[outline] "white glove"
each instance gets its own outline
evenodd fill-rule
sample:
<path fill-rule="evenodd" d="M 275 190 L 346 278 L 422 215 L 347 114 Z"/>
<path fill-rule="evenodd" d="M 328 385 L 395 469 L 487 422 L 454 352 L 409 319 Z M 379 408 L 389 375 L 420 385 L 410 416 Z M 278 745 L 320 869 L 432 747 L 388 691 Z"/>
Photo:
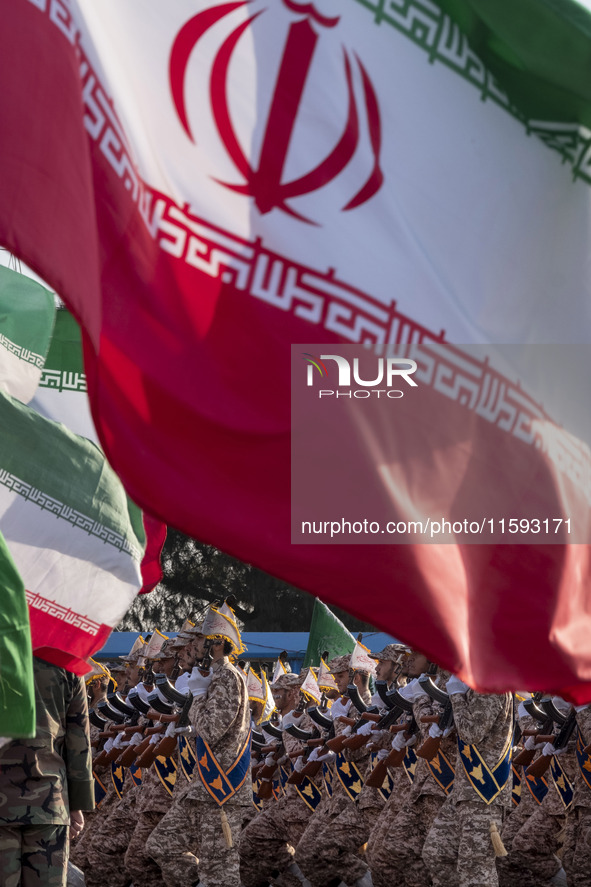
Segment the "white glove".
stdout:
<path fill-rule="evenodd" d="M 381 748 L 377 753 L 377 761 L 379 761 L 383 760 L 388 756 L 389 752 L 387 749 L 386 749 Z"/>
<path fill-rule="evenodd" d="M 410 738 L 405 741 L 405 746 L 407 747 L 411 747 L 415 745 L 417 743 L 418 739 L 418 735 L 414 732 L 410 737 Z"/>
<path fill-rule="evenodd" d="M 329 711 L 331 717 L 334 720 L 341 716 L 347 716 L 349 709 L 351 705 L 351 701 L 347 699 L 344 703 L 341 698 L 334 701 Z"/>
<path fill-rule="evenodd" d="M 305 765 L 306 761 L 305 763 L 303 756 L 304 755 L 297 757 L 294 766 L 294 770 L 297 772 L 301 772 L 301 771 Z"/>
<path fill-rule="evenodd" d="M 301 713 L 295 714 L 295 709 L 283 715 L 282 721 L 282 729 L 284 730 L 293 725 L 298 726 L 301 715 Z"/>
<path fill-rule="evenodd" d="M 395 736 L 391 744 L 392 750 L 401 751 L 406 745 L 406 741 L 404 735 L 404 731 L 399 731 Z"/>
<path fill-rule="evenodd" d="M 470 687 L 453 674 L 449 679 L 446 684 L 446 689 L 449 695 L 464 694 L 470 689 Z"/>
<path fill-rule="evenodd" d="M 265 760 L 265 765 L 270 766 L 275 766 L 276 762 L 275 757 L 273 752 L 271 752 L 266 755 Z"/>
<path fill-rule="evenodd" d="M 363 723 L 363 724 L 356 732 L 360 735 L 369 735 L 373 731 L 374 725 L 373 721 L 368 721 Z"/>
<path fill-rule="evenodd" d="M 341 731 L 340 735 L 343 736 L 347 736 L 351 735 L 352 729 L 350 725 L 348 725 Z"/>
<path fill-rule="evenodd" d="M 439 738 L 443 736 L 443 731 L 437 723 L 432 723 L 429 729 L 428 735 L 432 738 Z"/>
<path fill-rule="evenodd" d="M 308 762 L 310 762 L 317 761 L 319 757 L 319 747 L 318 749 L 317 747 L 313 749 L 308 758 Z"/>
<path fill-rule="evenodd" d="M 533 750 L 536 746 L 535 737 L 533 736 L 528 736 L 524 744 L 524 750 L 529 750 L 527 751 Z"/>
<path fill-rule="evenodd" d="M 212 680 L 213 674 L 211 668 L 205 677 L 196 666 L 192 671 L 187 683 L 188 688 L 192 693 L 194 698 L 201 697 L 205 695 Z"/>
<path fill-rule="evenodd" d="M 143 735 L 141 733 L 137 732 L 132 735 L 130 742 L 130 744 L 135 746 L 136 745 L 140 744 L 144 739 Z"/>
<path fill-rule="evenodd" d="M 124 747 L 125 737 L 123 732 L 119 732 L 116 737 L 114 741 L 113 746 L 115 748 L 120 748 Z"/>
<path fill-rule="evenodd" d="M 317 760 L 324 763 L 325 762 L 329 763 L 336 758 L 336 753 L 330 749 L 326 754 L 318 756 Z"/>
<path fill-rule="evenodd" d="M 109 737 L 106 741 L 104 746 L 104 750 L 105 752 L 109 752 L 113 749 L 114 743 L 115 740 L 111 737 Z"/>
<path fill-rule="evenodd" d="M 150 744 L 155 744 L 159 742 L 162 738 L 162 734 L 152 734 L 150 737 Z"/>
<path fill-rule="evenodd" d="M 164 734 L 165 737 L 175 736 L 176 722 L 173 721 L 168 724 L 168 725 Z"/>
<path fill-rule="evenodd" d="M 546 743 L 543 748 L 542 755 L 547 756 L 552 756 L 558 753 L 557 751 L 552 743 Z"/>

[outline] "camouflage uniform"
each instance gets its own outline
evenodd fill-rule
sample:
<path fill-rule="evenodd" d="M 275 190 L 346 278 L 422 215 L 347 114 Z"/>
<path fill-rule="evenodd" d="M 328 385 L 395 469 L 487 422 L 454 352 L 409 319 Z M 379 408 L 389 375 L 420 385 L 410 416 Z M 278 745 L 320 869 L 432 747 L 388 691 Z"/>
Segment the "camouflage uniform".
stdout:
<path fill-rule="evenodd" d="M 356 804 L 347 794 L 333 765 L 333 793 L 326 805 L 316 810 L 298 844 L 295 859 L 304 875 L 314 884 L 325 885 L 337 877 L 349 884 L 353 884 L 368 872 L 368 865 L 359 853 L 360 848 L 367 842 L 369 831 L 366 820 Z M 347 759 L 354 762 L 363 772 L 368 762 L 369 752 L 363 747 L 360 751 L 347 751 Z M 346 727 L 343 723 L 335 720 L 335 735 L 340 735 Z M 362 694 L 366 705 L 370 700 L 370 693 Z M 350 704 L 348 716 L 355 716 L 355 710 Z"/>
<path fill-rule="evenodd" d="M 563 856 L 563 866 L 567 874 L 569 887 L 587 887 L 591 882 L 591 789 L 583 777 L 578 761 L 575 772 L 573 806 L 568 818 Z M 577 712 L 577 724 L 581 733 L 583 748 L 591 742 L 591 706 L 587 706 L 581 711 Z"/>
<path fill-rule="evenodd" d="M 445 790 L 435 781 L 427 761 L 418 756 L 413 780 L 397 813 L 393 818 L 388 817 L 387 826 L 381 828 L 379 841 L 372 840 L 368 847 L 368 858 L 376 887 L 389 887 L 393 880 L 401 887 L 426 887 L 431 883 L 430 874 L 422 859 L 422 852 L 427 834 L 446 798 Z M 437 714 L 441 708 L 423 693 L 413 704 L 413 715 L 420 728 L 420 737 L 413 749 L 419 748 L 428 737 L 430 725 L 421 723 L 421 717 Z M 450 738 L 442 739 L 441 750 L 454 767 L 457 744 Z"/>
<path fill-rule="evenodd" d="M 300 887 L 299 879 L 286 870 L 294 860 L 293 851 L 305 830 L 311 816 L 311 810 L 299 794 L 295 785 L 286 784 L 284 795 L 264 808 L 246 827 L 242 833 L 240 847 L 240 860 L 242 883 L 247 887 L 252 887 L 281 873 L 281 883 L 287 887 Z M 305 744 L 284 731 L 282 739 L 286 755 L 298 751 L 303 752 Z M 302 730 L 311 731 L 314 725 L 310 718 L 304 714 L 298 723 Z M 320 772 L 313 781 L 317 786 L 321 788 L 322 778 Z"/>
<path fill-rule="evenodd" d="M 136 819 L 134 831 L 130 839 L 124 859 L 126 872 L 133 882 L 134 887 L 163 887 L 164 883 L 159 867 L 146 850 L 146 844 L 150 835 L 171 806 L 171 797 L 159 778 L 155 765 L 142 770 L 142 780 L 136 803 Z M 177 780 L 187 782 L 179 767 L 177 771 Z"/>
<path fill-rule="evenodd" d="M 521 801 L 508 818 L 502 833 L 503 844 L 509 855 L 496 859 L 500 887 L 511 887 L 514 883 L 522 887 L 544 887 L 560 869 L 561 864 L 557 856 L 559 849 L 559 837 L 566 823 L 566 811 L 549 770 L 546 775 L 549 790 L 540 805 L 527 787 L 527 776 L 523 771 Z M 560 762 L 570 780 L 574 779 L 575 757 L 574 742 L 567 752 L 560 755 Z M 531 717 L 520 717 L 520 723 L 523 729 L 533 726 Z"/>
<path fill-rule="evenodd" d="M 36 735 L 33 739 L 14 740 L 0 750 L 0 869 L 3 887 L 57 887 L 64 885 L 68 855 L 68 831 L 70 810 L 93 810 L 94 801 L 86 691 L 82 679 L 62 669 L 44 662 L 34 657 L 36 716 Z"/>
<path fill-rule="evenodd" d="M 430 871 L 434 887 L 496 887 L 498 881 L 490 831 L 494 825 L 501 832 L 506 811 L 511 805 L 512 780 L 510 776 L 504 788 L 490 804 L 481 799 L 468 779 L 465 769 L 458 757 L 453 791 L 443 804 L 427 836 L 423 850 L 423 860 Z M 482 757 L 489 767 L 495 767 L 512 738 L 513 726 L 513 701 L 510 695 L 483 695 L 469 689 L 465 694 L 457 693 L 451 696 L 458 742 L 477 746 Z"/>
<path fill-rule="evenodd" d="M 125 777 L 122 798 L 115 796 L 115 800 L 99 826 L 95 829 L 86 849 L 86 865 L 84 869 L 86 887 L 126 887 L 129 881 L 123 860 L 135 826 L 135 807 L 138 795 L 138 788 L 125 770 Z"/>
<path fill-rule="evenodd" d="M 110 765 L 98 767 L 93 764 L 93 776 L 99 779 L 106 791 L 106 795 L 97 807 L 85 816 L 85 826 L 78 838 L 72 843 L 70 853 L 70 861 L 83 871 L 89 866 L 86 852 L 97 830 L 115 802 L 117 796 L 110 775 Z M 90 730 L 91 744 L 98 739 L 100 729 L 91 723 Z M 93 761 L 99 754 L 99 748 L 93 748 Z"/>
<path fill-rule="evenodd" d="M 249 773 L 239 791 L 222 806 L 232 832 L 233 848 L 227 848 L 221 825 L 221 810 L 209 794 L 196 772 L 191 782 L 174 793 L 174 804 L 148 838 L 146 850 L 159 864 L 166 887 L 186 887 L 201 878 L 208 887 L 240 887 L 238 848 L 244 808 L 252 804 L 252 785 Z M 195 700 L 191 709 L 191 719 L 194 729 L 208 744 L 222 768 L 227 769 L 232 765 L 247 739 L 250 727 L 250 714 L 245 682 L 238 670 L 225 657 L 213 663 L 212 669 L 213 677 L 205 696 Z"/>

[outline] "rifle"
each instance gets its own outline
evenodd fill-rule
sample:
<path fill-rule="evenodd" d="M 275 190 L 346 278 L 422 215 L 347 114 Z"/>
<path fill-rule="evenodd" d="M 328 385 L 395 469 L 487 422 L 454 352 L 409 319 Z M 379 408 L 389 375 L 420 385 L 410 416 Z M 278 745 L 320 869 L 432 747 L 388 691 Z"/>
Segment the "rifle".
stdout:
<path fill-rule="evenodd" d="M 107 700 L 103 700 L 97 704 L 96 708 L 105 721 L 111 721 L 108 731 L 104 731 L 108 738 L 113 738 L 114 734 L 124 729 L 125 725 L 124 723 L 125 719 L 123 715 L 112 707 Z M 94 766 L 104 766 L 113 759 L 111 757 L 113 750 L 107 751 L 103 748 L 94 760 Z M 116 756 L 120 755 L 120 751 L 118 748 Z"/>
<path fill-rule="evenodd" d="M 419 678 L 419 684 L 424 691 L 435 701 L 443 706 L 443 711 L 440 715 L 426 716 L 421 718 L 421 723 L 437 723 L 442 731 L 453 727 L 454 720 L 452 702 L 448 694 L 437 686 L 430 676 L 426 675 L 422 678 Z M 417 751 L 417 756 L 429 761 L 433 759 L 439 751 L 442 736 L 436 737 L 428 736 Z"/>
<path fill-rule="evenodd" d="M 274 751 L 269 752 L 273 757 L 273 761 L 270 765 L 265 762 L 258 772 L 258 777 L 260 781 L 258 796 L 261 800 L 265 800 L 271 797 L 273 790 L 273 776 L 277 769 L 279 760 L 283 757 L 285 751 L 284 746 L 280 743 Z"/>
<path fill-rule="evenodd" d="M 131 688 L 127 696 L 127 702 L 140 712 L 141 714 L 146 715 L 149 710 L 149 704 L 143 701 L 141 697 L 137 688 Z"/>
<path fill-rule="evenodd" d="M 260 725 L 262 731 L 274 739 L 281 741 L 282 739 L 282 730 L 275 724 L 269 721 L 264 724 Z"/>
<path fill-rule="evenodd" d="M 382 786 L 387 774 L 388 767 L 396 767 L 401 766 L 406 754 L 407 748 L 399 750 L 392 749 L 386 757 L 377 763 L 365 781 L 366 786 L 378 788 Z M 410 737 L 418 728 L 414 716 L 407 723 L 394 727 L 392 732 L 399 732 L 402 730 Z"/>
<path fill-rule="evenodd" d="M 546 712 L 539 704 L 544 695 L 540 692 L 534 693 L 532 699 L 523 703 L 526 711 L 529 715 L 541 725 L 540 730 L 532 732 L 525 731 L 526 735 L 532 735 L 542 742 L 553 741 L 552 730 L 554 721 L 553 717 Z M 529 749 L 523 748 L 516 756 L 513 761 L 514 766 L 527 768 L 532 762 L 538 748 Z"/>
<path fill-rule="evenodd" d="M 173 753 L 176 747 L 179 735 L 189 735 L 193 731 L 189 721 L 189 715 L 193 699 L 192 693 L 182 694 L 174 688 L 170 688 L 177 696 L 182 698 L 182 703 L 178 702 L 176 704 L 181 706 L 176 725 L 169 734 L 165 736 L 157 746 L 155 757 L 170 757 Z"/>
<path fill-rule="evenodd" d="M 361 697 L 358 687 L 354 684 L 349 684 L 347 687 L 347 693 L 354 706 L 360 714 L 370 711 L 378 714 L 379 710 L 376 706 L 369 706 L 364 703 Z"/>
<path fill-rule="evenodd" d="M 375 724 L 375 731 L 378 732 L 388 730 L 393 726 L 403 713 L 403 710 L 392 701 L 389 710 L 383 715 L 368 708 L 361 716 L 361 718 L 353 725 L 351 735 L 346 738 L 343 743 L 343 748 L 347 748 L 351 750 L 357 750 L 367 743 L 371 739 L 371 734 L 359 734 L 358 731 L 364 722 L 373 721 Z"/>
<path fill-rule="evenodd" d="M 119 692 L 115 692 L 107 695 L 107 700 L 112 708 L 127 717 L 133 716 L 136 710 L 124 700 Z"/>
<path fill-rule="evenodd" d="M 394 704 L 393 700 L 390 699 L 388 695 L 389 692 L 388 687 L 388 682 L 384 681 L 375 681 L 376 690 L 382 701 L 387 708 L 391 708 Z"/>
<path fill-rule="evenodd" d="M 325 751 L 327 742 L 335 738 L 335 726 L 331 717 L 327 714 L 328 710 L 326 703 L 326 696 L 323 692 L 321 699 L 320 705 L 309 708 L 308 713 L 311 719 L 317 727 L 324 732 L 324 737 L 316 740 L 308 740 L 309 749 L 319 748 L 321 756 Z M 305 777 L 314 778 L 322 766 L 322 761 L 316 760 L 312 761 L 307 760 L 299 775 L 302 782 Z M 310 751 L 306 757 L 309 757 Z"/>
<path fill-rule="evenodd" d="M 554 707 L 552 702 L 552 706 L 561 719 L 561 723 L 560 730 L 553 739 L 553 744 L 556 750 L 566 747 L 576 727 L 576 710 L 572 708 L 567 716 L 563 715 Z M 538 778 L 544 774 L 550 765 L 553 755 L 545 755 L 543 754 L 527 768 L 526 775 Z M 546 711 L 546 706 L 542 706 Z"/>

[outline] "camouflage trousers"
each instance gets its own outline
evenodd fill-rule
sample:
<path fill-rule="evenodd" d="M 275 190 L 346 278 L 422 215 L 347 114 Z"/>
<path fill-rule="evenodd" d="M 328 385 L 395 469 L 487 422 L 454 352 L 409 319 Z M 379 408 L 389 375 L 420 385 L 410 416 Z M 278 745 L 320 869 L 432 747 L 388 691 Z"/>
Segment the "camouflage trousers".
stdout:
<path fill-rule="evenodd" d="M 528 816 L 519 816 L 519 806 L 509 816 L 502 831 L 502 841 L 509 855 L 497 858 L 497 869 L 500 887 L 544 887 L 560 869 L 560 862 L 556 855 L 559 849 L 558 837 L 566 822 L 566 816 L 549 815 L 541 804 Z"/>
<path fill-rule="evenodd" d="M 296 848 L 295 860 L 308 880 L 321 887 L 330 883 L 337 876 L 348 885 L 352 885 L 368 871 L 368 866 L 359 850 L 367 842 L 369 835 L 368 818 L 358 810 L 357 805 L 351 800 L 339 814 L 315 813 L 312 817 Z"/>
<path fill-rule="evenodd" d="M 1 825 L 0 830 L 0 884 L 4 887 L 65 887 L 67 875 L 68 847 L 68 826 L 63 825 L 17 826 Z"/>
<path fill-rule="evenodd" d="M 386 827 L 372 835 L 368 847 L 368 861 L 371 870 L 374 887 L 389 887 L 393 882 L 399 887 L 429 887 L 431 880 L 429 872 L 422 858 L 422 852 L 426 837 L 444 801 L 442 797 L 424 795 L 411 804 L 404 805 L 393 818 L 386 818 Z"/>
<path fill-rule="evenodd" d="M 431 875 L 433 887 L 498 887 L 496 861 L 490 835 L 490 827 L 494 824 L 501 833 L 505 813 L 504 808 L 494 805 L 487 806 L 482 800 L 464 801 L 454 805 L 450 796 L 444 803 L 427 835 L 423 849 L 423 860 Z"/>
<path fill-rule="evenodd" d="M 164 883 L 160 869 L 157 864 L 147 852 L 146 847 L 147 841 L 155 827 L 159 824 L 163 817 L 163 813 L 146 811 L 139 814 L 133 833 L 126 852 L 124 861 L 126 871 L 133 883 L 133 887 L 164 887 Z"/>
<path fill-rule="evenodd" d="M 304 802 L 298 798 L 275 802 L 256 816 L 242 831 L 240 843 L 240 869 L 242 884 L 246 887 L 253 887 L 281 873 L 284 887 L 300 887 L 300 881 L 286 870 L 294 860 L 293 850 L 297 845 L 308 824 L 311 814 Z"/>
<path fill-rule="evenodd" d="M 84 814 L 85 820 L 84 828 L 81 834 L 76 840 L 71 843 L 70 850 L 70 861 L 83 871 L 89 867 L 87 856 L 87 850 L 94 839 L 98 829 L 100 829 L 110 812 L 116 806 L 115 802 L 119 800 L 113 791 L 112 795 L 108 795 L 95 810 Z"/>
<path fill-rule="evenodd" d="M 567 821 L 566 834 L 562 863 L 567 875 L 569 887 L 588 887 L 591 882 L 591 808 L 583 807 L 577 807 L 569 812 Z"/>
<path fill-rule="evenodd" d="M 126 851 L 135 827 L 135 793 L 131 792 L 117 802 L 103 821 L 93 831 L 93 835 L 86 849 L 86 863 L 83 869 L 87 887 L 126 887 L 130 879 L 123 862 Z"/>
<path fill-rule="evenodd" d="M 240 876 L 239 844 L 244 810 L 242 806 L 227 804 L 223 807 L 231 830 L 233 847 L 229 848 L 223 835 L 220 808 L 213 802 L 192 799 L 185 795 L 178 800 L 164 816 L 148 838 L 145 851 L 159 864 L 165 885 L 169 887 L 188 887 L 199 880 L 208 887 L 240 887 Z"/>

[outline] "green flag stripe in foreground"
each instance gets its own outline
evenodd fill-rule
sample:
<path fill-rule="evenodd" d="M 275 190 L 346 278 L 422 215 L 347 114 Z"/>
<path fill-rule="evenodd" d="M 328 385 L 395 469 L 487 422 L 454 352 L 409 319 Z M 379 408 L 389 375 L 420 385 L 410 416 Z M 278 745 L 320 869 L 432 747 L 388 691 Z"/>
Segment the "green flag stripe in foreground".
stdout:
<path fill-rule="evenodd" d="M 0 455 L 0 485 L 30 500 L 42 509 L 49 508 L 59 516 L 77 524 L 82 517 L 99 528 L 105 528 L 111 531 L 118 547 L 132 552 L 145 543 L 145 535 L 139 509 L 126 501 L 118 479 L 106 462 L 102 453 L 93 443 L 72 433 L 62 425 L 49 421 L 8 396 L 0 393 L 0 427 L 2 431 L 2 451 Z"/>
<path fill-rule="evenodd" d="M 326 651 L 329 659 L 352 652 L 355 645 L 355 640 L 343 623 L 335 616 L 327 606 L 316 598 L 311 622 L 308 645 L 304 659 L 303 668 L 310 665 L 319 666 L 321 654 Z"/>
<path fill-rule="evenodd" d="M 9 347 L 10 352 L 23 361 L 41 368 L 48 350 L 52 332 L 55 309 L 53 295 L 44 287 L 30 278 L 4 267 L 0 266 L 0 339 L 5 347 Z"/>
<path fill-rule="evenodd" d="M 15 738 L 35 736 L 35 704 L 32 653 L 28 611 L 23 583 L 6 545 L 4 538 L 0 535 L 0 704 L 1 720 L 0 733 L 4 736 Z"/>
<path fill-rule="evenodd" d="M 377 25 L 394 28 L 424 50 L 430 64 L 441 64 L 453 71 L 478 90 L 482 100 L 492 101 L 524 124 L 527 133 L 535 135 L 572 165 L 574 178 L 591 183 L 591 81 L 588 74 L 591 64 L 591 12 L 573 0 L 438 0 L 409 0 L 398 8 L 381 0 L 355 0 L 372 14 Z"/>
<path fill-rule="evenodd" d="M 66 309 L 58 309 L 56 314 L 54 331 L 45 362 L 39 387 L 48 388 L 60 391 L 73 391 L 86 392 L 86 380 L 83 364 L 80 328 L 72 315 Z"/>

